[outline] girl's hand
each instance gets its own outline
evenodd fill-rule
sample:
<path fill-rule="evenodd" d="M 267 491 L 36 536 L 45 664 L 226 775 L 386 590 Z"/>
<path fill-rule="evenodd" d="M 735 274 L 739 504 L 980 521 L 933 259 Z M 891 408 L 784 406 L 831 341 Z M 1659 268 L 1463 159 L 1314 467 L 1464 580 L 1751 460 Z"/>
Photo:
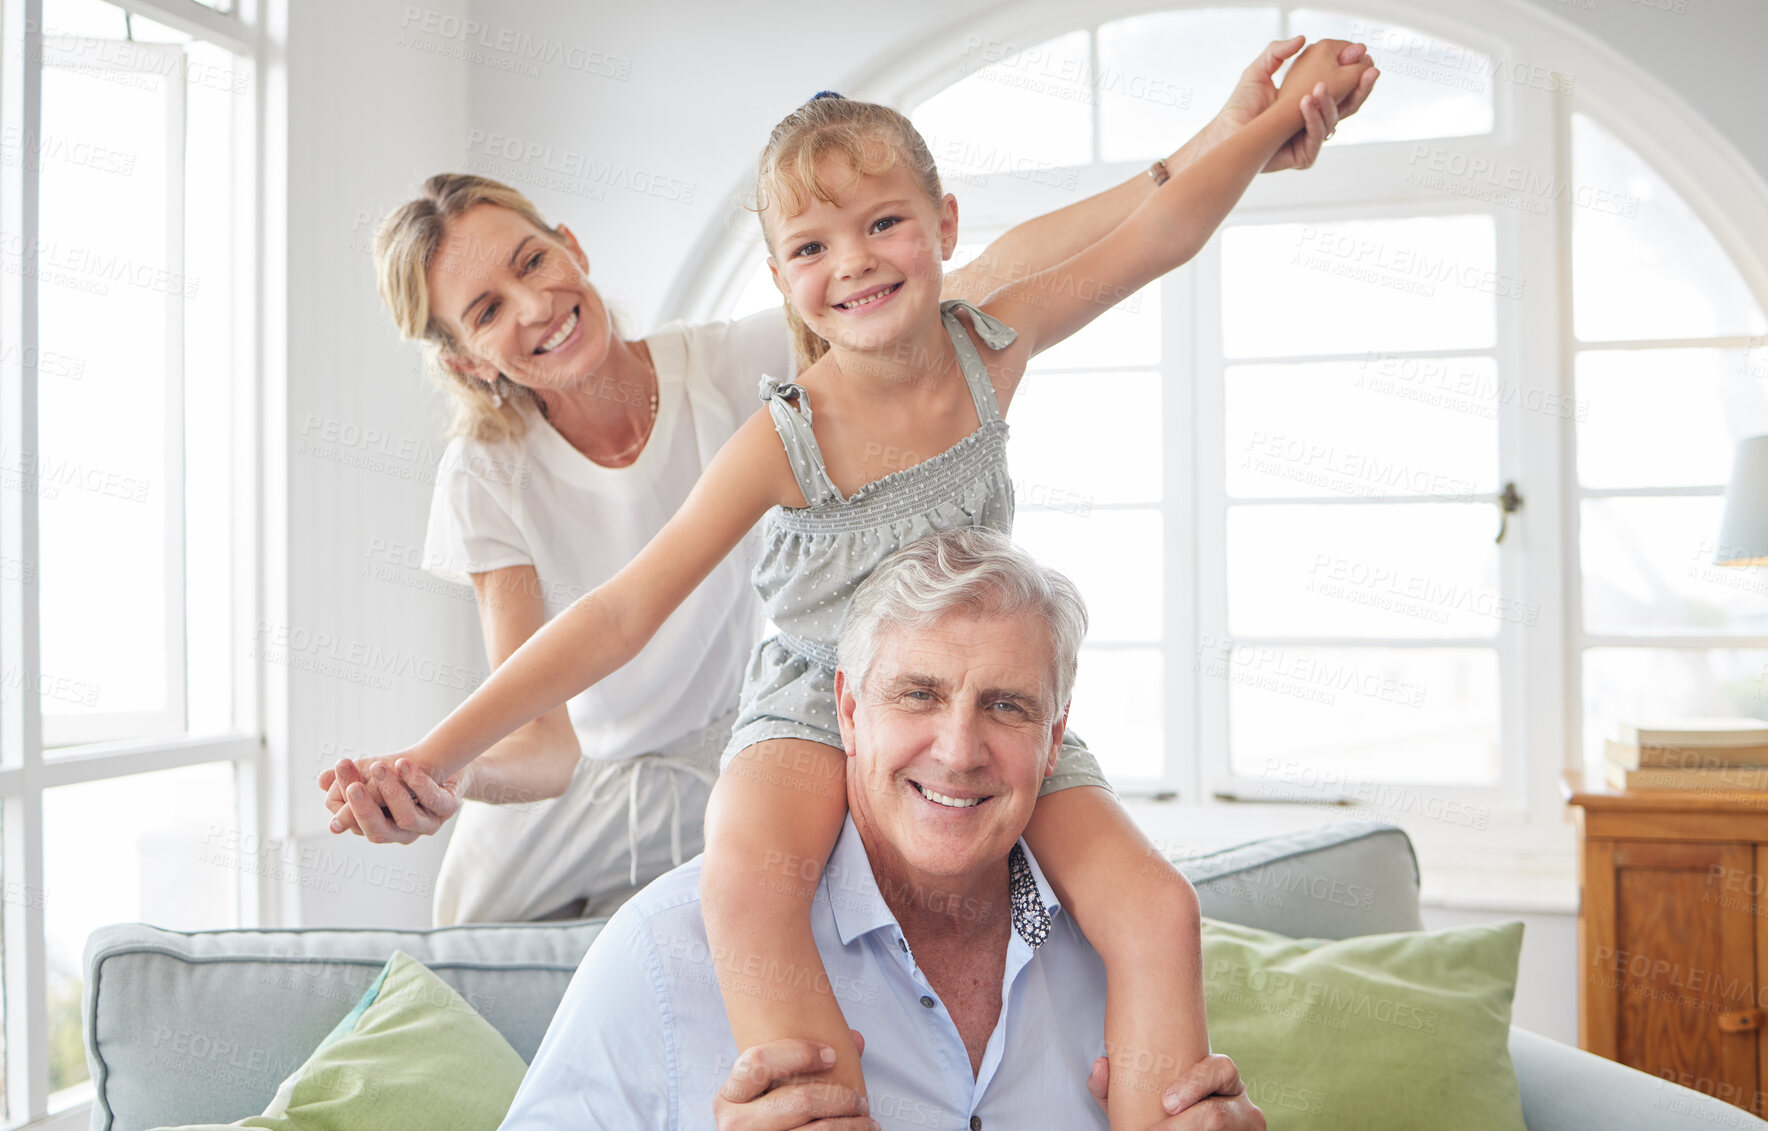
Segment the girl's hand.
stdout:
<path fill-rule="evenodd" d="M 1363 53 L 1354 63 L 1342 63 L 1340 57 L 1352 44 L 1342 40 L 1322 39 L 1307 47 L 1292 64 L 1279 91 L 1278 102 L 1299 103 L 1302 97 L 1313 94 L 1322 82 L 1326 87 L 1327 97 L 1335 102 L 1349 96 L 1362 80 L 1362 75 L 1374 65 Z"/>
<path fill-rule="evenodd" d="M 318 785 L 328 791 L 326 803 L 334 815 L 331 832 L 355 832 L 372 842 L 409 844 L 419 837 L 436 833 L 458 810 L 465 788 L 466 770 L 439 782 L 429 767 L 405 757 L 382 757 L 357 761 L 341 760 L 335 770 L 322 771 Z"/>
<path fill-rule="evenodd" d="M 1316 161 L 1324 143 L 1341 120 L 1355 114 L 1366 101 L 1379 75 L 1377 67 L 1369 66 L 1349 94 L 1337 102 L 1329 97 L 1323 81 L 1299 101 L 1305 126 L 1271 158 L 1262 172 L 1309 168 Z M 1304 47 L 1306 37 L 1300 36 L 1273 42 L 1246 70 L 1208 130 L 1223 136 L 1253 121 L 1279 99 L 1274 77 L 1279 68 Z M 1341 65 L 1356 64 L 1368 55 L 1362 43 L 1349 43 L 1337 54 Z"/>

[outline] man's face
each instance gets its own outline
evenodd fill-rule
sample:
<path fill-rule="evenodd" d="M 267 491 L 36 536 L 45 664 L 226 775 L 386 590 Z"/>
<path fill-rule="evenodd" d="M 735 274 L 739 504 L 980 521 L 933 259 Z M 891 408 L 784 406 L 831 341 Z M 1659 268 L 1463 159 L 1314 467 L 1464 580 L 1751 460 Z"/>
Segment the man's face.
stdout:
<path fill-rule="evenodd" d="M 849 757 L 849 809 L 877 864 L 879 851 L 916 874 L 955 880 L 1001 864 L 1028 823 L 1042 780 L 1053 772 L 1065 722 L 1055 698 L 1053 644 L 1047 624 L 1035 614 L 977 617 L 953 612 L 926 629 L 886 629 L 882 635 L 863 689 L 855 687 L 840 670 L 835 678 L 839 720 Z"/>

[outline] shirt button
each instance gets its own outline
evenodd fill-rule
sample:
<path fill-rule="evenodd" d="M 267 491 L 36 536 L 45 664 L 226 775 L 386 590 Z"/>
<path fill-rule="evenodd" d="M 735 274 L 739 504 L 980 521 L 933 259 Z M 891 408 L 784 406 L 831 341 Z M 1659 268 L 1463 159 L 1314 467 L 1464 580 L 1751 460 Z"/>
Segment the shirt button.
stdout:
<path fill-rule="evenodd" d="M 907 952 L 909 948 L 908 947 L 905 939 L 899 938 L 899 945 L 903 952 Z"/>
<path fill-rule="evenodd" d="M 924 995 L 919 998 L 921 1004 L 925 1007 L 930 1009 L 934 1007 L 935 1003 L 934 999 L 926 995 Z"/>
<path fill-rule="evenodd" d="M 982 1121 L 979 1116 L 973 1116 L 970 1118 L 969 1125 L 970 1131 L 981 1131 L 982 1125 Z"/>

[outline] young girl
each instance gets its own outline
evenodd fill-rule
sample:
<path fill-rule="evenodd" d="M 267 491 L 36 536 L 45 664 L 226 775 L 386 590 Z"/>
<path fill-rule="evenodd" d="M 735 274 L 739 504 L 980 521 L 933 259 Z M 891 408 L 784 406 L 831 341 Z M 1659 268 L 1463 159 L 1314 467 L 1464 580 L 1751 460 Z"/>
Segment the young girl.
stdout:
<path fill-rule="evenodd" d="M 1200 249 L 1271 155 L 1302 127 L 1301 96 L 1323 81 L 1333 101 L 1349 93 L 1370 63 L 1339 64 L 1340 43 L 1323 40 L 1296 59 L 1272 107 L 1158 189 L 1116 230 L 1066 263 L 1003 289 L 982 305 L 939 301 L 942 264 L 957 243 L 957 202 L 941 191 L 929 149 L 906 119 L 886 107 L 819 96 L 779 124 L 762 156 L 757 197 L 772 270 L 809 352 L 796 383 L 762 380 L 765 404 L 720 451 L 679 512 L 629 566 L 553 619 L 497 669 L 480 689 L 393 765 L 406 779 L 443 780 L 505 735 L 624 665 L 757 522 L 766 519 L 755 581 L 780 634 L 758 646 L 746 676 L 740 715 L 707 813 L 702 905 L 738 1050 L 783 1037 L 811 1038 L 837 1050 L 828 1078 L 863 1089 L 856 1049 L 824 977 L 758 977 L 753 971 L 822 971 L 809 926 L 810 896 L 845 817 L 845 762 L 833 709 L 834 645 L 851 591 L 882 559 L 918 536 L 963 524 L 1011 529 L 1013 499 L 1004 459 L 1006 411 L 1027 362 Z M 1106 962 L 1110 1123 L 1119 1131 L 1140 1131 L 1161 1118 L 1164 1086 L 1207 1052 L 1195 895 L 1117 806 L 1085 746 L 1067 741 L 1026 835 L 1053 888 Z"/>

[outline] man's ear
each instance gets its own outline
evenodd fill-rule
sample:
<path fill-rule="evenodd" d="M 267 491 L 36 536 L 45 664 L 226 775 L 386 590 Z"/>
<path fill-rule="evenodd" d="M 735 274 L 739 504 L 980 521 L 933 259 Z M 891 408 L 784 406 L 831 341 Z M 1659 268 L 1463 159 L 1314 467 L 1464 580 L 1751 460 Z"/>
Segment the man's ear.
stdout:
<path fill-rule="evenodd" d="M 856 751 L 855 737 L 856 731 L 854 717 L 857 706 L 857 698 L 853 693 L 855 689 L 847 680 L 845 670 L 838 666 L 834 677 L 834 692 L 837 703 L 837 717 L 844 749 L 848 756 L 852 757 Z"/>
<path fill-rule="evenodd" d="M 489 385 L 494 383 L 500 374 L 497 366 L 487 361 L 462 355 L 449 350 L 443 350 L 440 355 L 441 363 L 454 373 L 466 378 L 479 380 Z"/>
<path fill-rule="evenodd" d="M 576 238 L 567 226 L 561 223 L 557 226 L 556 231 L 557 236 L 566 249 L 572 259 L 584 274 L 588 275 L 588 266 L 587 257 Z"/>
<path fill-rule="evenodd" d="M 941 243 L 941 260 L 949 260 L 955 251 L 958 234 L 958 206 L 954 194 L 946 193 L 940 204 L 940 212 L 939 227 Z"/>
<path fill-rule="evenodd" d="M 1051 735 L 1051 748 L 1047 759 L 1043 777 L 1048 779 L 1055 771 L 1066 730 L 1069 712 L 1069 706 L 1065 705 L 1061 715 L 1052 728 Z"/>

